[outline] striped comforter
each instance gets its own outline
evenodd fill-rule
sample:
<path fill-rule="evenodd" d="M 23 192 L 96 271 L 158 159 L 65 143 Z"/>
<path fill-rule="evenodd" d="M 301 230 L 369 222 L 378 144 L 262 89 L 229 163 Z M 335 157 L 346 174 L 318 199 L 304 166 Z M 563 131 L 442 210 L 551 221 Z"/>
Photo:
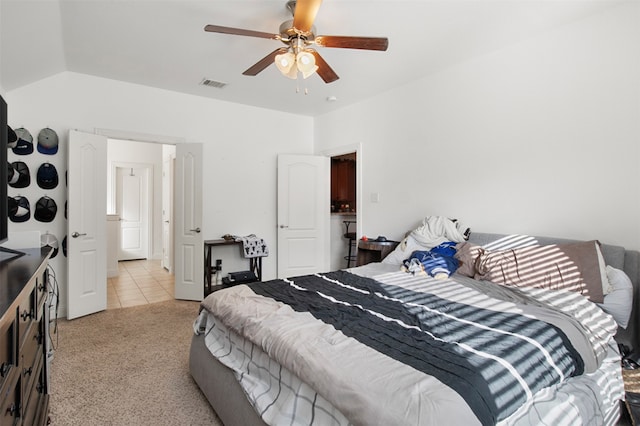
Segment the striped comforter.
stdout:
<path fill-rule="evenodd" d="M 613 320 L 591 303 L 572 293 L 509 288 L 459 277 L 443 281 L 396 272 L 379 275 L 373 279 L 341 271 L 235 287 L 214 293 L 204 300 L 201 322 L 207 336 L 224 335 L 240 338 L 235 344 L 228 336 L 221 340 L 210 337 L 207 344 L 218 358 L 235 357 L 237 375 L 267 424 L 283 423 L 282 413 L 274 413 L 267 388 L 260 388 L 250 373 L 262 369 L 270 379 L 288 373 L 302 382 L 285 386 L 302 402 L 284 416 L 289 424 L 302 416 L 310 424 L 497 424 L 522 415 L 523 407 L 531 405 L 535 395 L 558 387 L 574 376 L 588 376 L 600 368 L 607 356 L 608 343 L 617 329 Z M 259 366 L 250 360 L 256 352 L 276 362 L 276 371 L 270 368 L 271 360 Z M 283 388 L 282 377 L 277 377 L 278 388 Z"/>

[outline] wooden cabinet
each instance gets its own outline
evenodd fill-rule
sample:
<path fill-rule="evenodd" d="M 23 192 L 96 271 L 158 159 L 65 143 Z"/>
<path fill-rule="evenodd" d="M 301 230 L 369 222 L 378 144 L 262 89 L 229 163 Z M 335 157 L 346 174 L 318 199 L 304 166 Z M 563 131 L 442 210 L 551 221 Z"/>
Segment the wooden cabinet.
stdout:
<path fill-rule="evenodd" d="M 0 370 L 0 426 L 9 425 L 47 425 L 48 415 L 48 389 L 45 341 L 47 329 L 46 301 L 48 293 L 47 264 L 51 249 L 25 249 L 26 255 L 0 263 Z"/>
<path fill-rule="evenodd" d="M 355 212 L 356 202 L 356 161 L 352 159 L 332 158 L 331 163 L 331 202 L 334 207 L 331 211 L 336 212 L 346 211 L 347 212 Z"/>

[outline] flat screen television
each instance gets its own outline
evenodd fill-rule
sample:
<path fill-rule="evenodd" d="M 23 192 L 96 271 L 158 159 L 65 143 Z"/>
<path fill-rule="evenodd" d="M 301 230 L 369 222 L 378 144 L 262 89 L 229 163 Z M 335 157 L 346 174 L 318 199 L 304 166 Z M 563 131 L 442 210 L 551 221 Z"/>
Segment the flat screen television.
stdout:
<path fill-rule="evenodd" d="M 7 104 L 4 99 L 0 96 L 0 180 L 0 243 L 6 242 L 8 238 L 8 203 L 7 198 L 8 194 L 7 190 L 8 186 L 8 168 L 7 164 L 8 138 L 8 121 Z"/>
<path fill-rule="evenodd" d="M 7 104 L 3 97 L 0 95 L 0 245 L 8 240 L 8 150 L 8 136 L 9 132 Z M 5 247 L 0 247 L 0 262 L 25 254 L 24 252 L 18 251 Z"/>

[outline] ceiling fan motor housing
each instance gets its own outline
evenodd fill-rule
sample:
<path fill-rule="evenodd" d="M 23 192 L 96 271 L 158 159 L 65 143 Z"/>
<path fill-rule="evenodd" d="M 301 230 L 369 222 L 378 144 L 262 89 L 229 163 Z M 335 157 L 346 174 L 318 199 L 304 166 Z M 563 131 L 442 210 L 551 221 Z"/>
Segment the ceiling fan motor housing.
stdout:
<path fill-rule="evenodd" d="M 315 38 L 315 26 L 312 26 L 311 30 L 307 32 L 303 32 L 296 29 L 293 25 L 293 20 L 287 20 L 281 24 L 279 28 L 279 32 L 283 42 L 287 44 L 291 40 L 298 38 L 302 39 L 306 44 L 311 44 Z"/>

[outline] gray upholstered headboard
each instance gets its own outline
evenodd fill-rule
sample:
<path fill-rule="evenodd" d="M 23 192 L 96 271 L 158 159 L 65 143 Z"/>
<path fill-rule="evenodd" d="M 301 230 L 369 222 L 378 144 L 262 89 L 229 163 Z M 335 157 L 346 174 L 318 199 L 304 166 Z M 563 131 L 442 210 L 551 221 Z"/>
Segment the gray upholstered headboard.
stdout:
<path fill-rule="evenodd" d="M 620 246 L 608 245 L 601 242 L 602 253 L 606 263 L 615 268 L 624 270 L 631 280 L 634 288 L 634 295 L 633 308 L 627 329 L 619 328 L 616 337 L 617 343 L 622 343 L 637 351 L 640 351 L 640 337 L 638 336 L 640 324 L 640 252 L 628 250 Z M 471 232 L 469 241 L 475 244 L 485 245 L 505 237 L 508 235 L 485 233 Z M 541 245 L 576 242 L 576 240 L 564 239 L 558 238 L 533 236 L 537 243 Z"/>

